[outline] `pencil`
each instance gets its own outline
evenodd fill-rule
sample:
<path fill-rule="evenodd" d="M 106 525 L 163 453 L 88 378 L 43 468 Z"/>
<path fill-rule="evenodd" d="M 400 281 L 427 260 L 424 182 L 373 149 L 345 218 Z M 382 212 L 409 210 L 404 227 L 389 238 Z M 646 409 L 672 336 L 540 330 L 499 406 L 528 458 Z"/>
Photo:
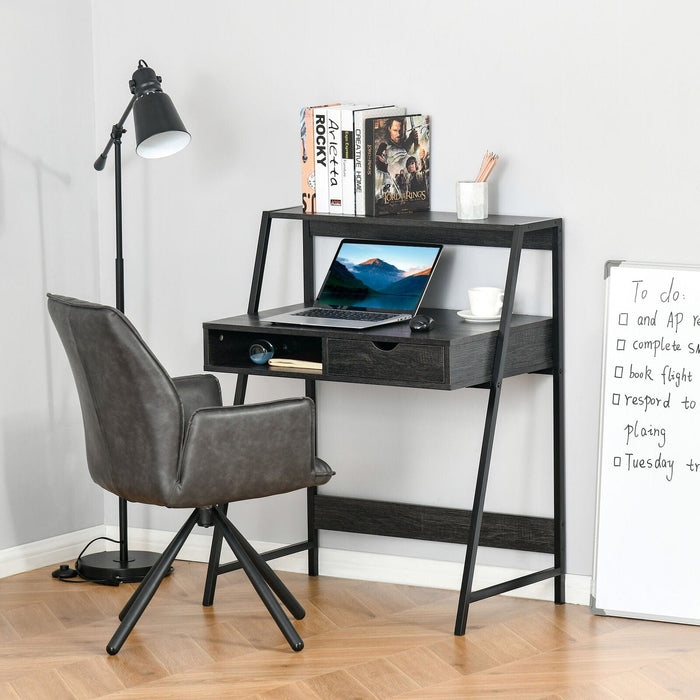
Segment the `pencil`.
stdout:
<path fill-rule="evenodd" d="M 477 180 L 475 181 L 479 181 L 479 178 L 482 174 L 488 162 L 490 153 L 489 155 L 488 149 L 484 155 L 482 159 L 482 162 L 477 176 Z"/>
<path fill-rule="evenodd" d="M 493 169 L 499 157 L 493 153 L 487 151 L 484 156 L 479 172 L 476 178 L 475 182 L 485 182 Z"/>
<path fill-rule="evenodd" d="M 486 171 L 483 176 L 483 181 L 486 181 L 489 176 L 494 168 L 498 160 L 499 156 L 495 156 L 490 162 L 488 166 Z"/>

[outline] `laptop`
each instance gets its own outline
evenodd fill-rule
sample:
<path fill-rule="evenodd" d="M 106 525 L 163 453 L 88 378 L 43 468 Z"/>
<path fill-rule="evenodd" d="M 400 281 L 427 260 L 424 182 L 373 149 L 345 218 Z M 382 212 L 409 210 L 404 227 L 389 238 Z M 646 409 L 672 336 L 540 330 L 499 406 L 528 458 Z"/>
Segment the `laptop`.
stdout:
<path fill-rule="evenodd" d="M 394 243 L 363 240 L 343 239 L 340 244 L 313 306 L 265 318 L 268 322 L 284 324 L 318 326 L 353 329 L 363 329 L 386 324 L 409 320 L 415 315 L 431 279 L 442 250 L 440 244 Z"/>

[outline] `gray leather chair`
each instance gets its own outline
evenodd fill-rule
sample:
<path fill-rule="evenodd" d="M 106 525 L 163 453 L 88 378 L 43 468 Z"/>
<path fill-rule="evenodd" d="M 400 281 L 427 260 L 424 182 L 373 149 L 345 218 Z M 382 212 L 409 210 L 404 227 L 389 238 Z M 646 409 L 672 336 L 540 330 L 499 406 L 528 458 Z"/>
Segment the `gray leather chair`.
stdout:
<path fill-rule="evenodd" d="M 326 483 L 335 472 L 315 455 L 315 407 L 307 398 L 281 400 L 257 405 L 223 406 L 218 380 L 210 374 L 171 379 L 127 318 L 112 307 L 49 294 L 48 308 L 69 359 L 79 396 L 84 426 L 88 467 L 92 479 L 105 489 L 129 501 L 193 510 L 186 522 L 140 584 L 120 614 L 121 623 L 106 648 L 109 654 L 117 653 L 155 593 L 196 523 L 205 527 L 214 525 L 231 547 L 240 564 L 294 651 L 303 649 L 303 642 L 280 606 L 275 593 L 296 619 L 304 618 L 304 609 L 263 559 L 242 536 L 226 516 L 225 503 L 277 494 Z"/>

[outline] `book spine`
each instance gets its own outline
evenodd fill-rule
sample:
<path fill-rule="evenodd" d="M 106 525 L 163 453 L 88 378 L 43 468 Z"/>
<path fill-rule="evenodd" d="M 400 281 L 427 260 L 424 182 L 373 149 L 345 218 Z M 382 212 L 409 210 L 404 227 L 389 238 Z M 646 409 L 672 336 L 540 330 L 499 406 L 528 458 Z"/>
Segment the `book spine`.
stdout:
<path fill-rule="evenodd" d="M 364 141 L 363 136 L 364 132 L 363 113 L 357 112 L 354 118 L 354 155 L 355 159 L 354 166 L 355 188 L 355 215 L 360 216 L 365 215 L 365 177 L 364 168 L 366 157 L 364 150 Z"/>
<path fill-rule="evenodd" d="M 313 120 L 314 128 L 313 135 L 315 166 L 316 200 L 316 213 L 329 213 L 328 150 L 327 123 L 327 107 L 319 107 L 313 109 Z"/>
<path fill-rule="evenodd" d="M 374 134 L 374 119 L 367 119 L 365 122 L 364 135 L 365 133 L 364 146 L 365 151 L 364 176 L 364 210 L 363 214 L 369 216 L 375 216 L 375 157 Z"/>
<path fill-rule="evenodd" d="M 305 213 L 316 213 L 316 208 L 315 161 L 314 155 L 313 134 L 314 134 L 313 123 L 313 108 L 309 107 L 301 108 L 300 115 L 301 159 L 301 197 L 302 211 Z"/>
<path fill-rule="evenodd" d="M 366 189 L 364 185 L 365 171 L 366 148 L 365 137 L 365 120 L 370 117 L 401 115 L 405 114 L 405 108 L 392 106 L 382 106 L 364 110 L 360 110 L 356 111 L 354 116 L 355 156 L 355 181 L 356 215 L 365 215 L 365 205 Z"/>
<path fill-rule="evenodd" d="M 350 109 L 344 109 L 341 114 L 341 169 L 342 191 L 342 214 L 355 215 L 355 176 L 354 167 L 355 163 L 354 144 L 354 110 Z"/>
<path fill-rule="evenodd" d="M 342 132 L 341 127 L 341 108 L 329 108 L 327 112 L 326 127 L 327 143 L 328 165 L 328 196 L 329 206 L 328 211 L 332 214 L 342 214 L 342 180 L 341 147 Z"/>

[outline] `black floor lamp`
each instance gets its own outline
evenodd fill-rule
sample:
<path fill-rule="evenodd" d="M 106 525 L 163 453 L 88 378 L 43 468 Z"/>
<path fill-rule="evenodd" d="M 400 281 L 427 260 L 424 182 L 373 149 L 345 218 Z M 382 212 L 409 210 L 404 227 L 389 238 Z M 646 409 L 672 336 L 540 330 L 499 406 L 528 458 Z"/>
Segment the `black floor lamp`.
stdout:
<path fill-rule="evenodd" d="M 141 59 L 129 85 L 133 96 L 118 123 L 113 126 L 108 143 L 93 165 L 98 172 L 104 169 L 109 151 L 114 145 L 116 218 L 116 254 L 115 267 L 116 289 L 116 308 L 124 312 L 124 269 L 122 245 L 121 137 L 127 131 L 122 127 L 133 108 L 137 154 L 145 158 L 158 158 L 172 155 L 187 146 L 191 138 L 179 116 L 170 98 L 161 89 L 161 77 Z M 157 553 L 128 550 L 127 503 L 125 499 L 119 498 L 119 552 L 99 552 L 81 557 L 76 567 L 83 577 L 94 581 L 115 582 L 130 582 L 142 580 L 158 557 Z"/>

